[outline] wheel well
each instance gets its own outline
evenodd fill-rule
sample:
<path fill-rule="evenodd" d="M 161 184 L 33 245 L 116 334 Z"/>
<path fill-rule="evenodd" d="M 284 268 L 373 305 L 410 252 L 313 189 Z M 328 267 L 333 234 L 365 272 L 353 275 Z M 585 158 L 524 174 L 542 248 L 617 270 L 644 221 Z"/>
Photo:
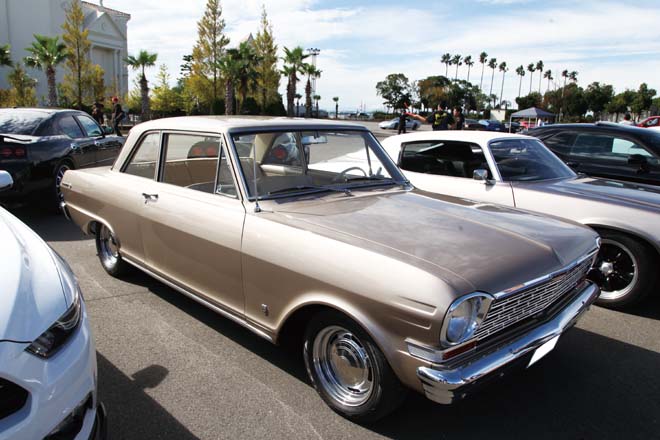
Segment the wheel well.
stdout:
<path fill-rule="evenodd" d="M 601 231 L 605 231 L 614 232 L 621 234 L 626 235 L 639 241 L 645 245 L 652 250 L 656 258 L 656 260 L 660 258 L 660 252 L 653 244 L 643 237 L 642 237 L 637 234 L 626 231 L 619 229 L 607 226 L 597 225 L 586 225 L 593 229 L 600 234 Z"/>

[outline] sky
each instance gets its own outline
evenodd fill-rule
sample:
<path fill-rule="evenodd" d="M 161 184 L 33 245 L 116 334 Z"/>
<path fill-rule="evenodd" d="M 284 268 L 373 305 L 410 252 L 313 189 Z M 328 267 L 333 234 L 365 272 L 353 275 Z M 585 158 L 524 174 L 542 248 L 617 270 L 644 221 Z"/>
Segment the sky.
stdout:
<path fill-rule="evenodd" d="M 363 105 L 369 110 L 383 109 L 382 99 L 377 96 L 375 84 L 391 73 L 404 73 L 411 81 L 446 72 L 440 60 L 443 53 L 471 55 L 475 61 L 483 50 L 500 62 L 505 60 L 510 70 L 505 74 L 504 99 L 513 102 L 518 95 L 519 81 L 514 68 L 541 60 L 559 83 L 561 70 L 579 71 L 579 84 L 585 86 L 594 81 L 613 84 L 617 92 L 637 88 L 643 81 L 660 92 L 660 0 L 641 2 L 598 0 L 567 1 L 503 0 L 382 1 L 348 0 L 221 0 L 227 33 L 233 46 L 258 29 L 262 3 L 266 8 L 280 53 L 284 47 L 320 48 L 317 66 L 323 73 L 317 84 L 321 108 L 335 108 L 331 98 L 338 95 L 341 110 L 354 110 Z M 158 64 L 166 64 L 174 80 L 178 77 L 182 56 L 190 53 L 197 36 L 196 24 L 203 13 L 206 0 L 105 0 L 103 5 L 131 14 L 128 33 L 129 54 L 142 49 L 158 53 Z M 481 65 L 477 62 L 471 70 L 470 81 L 480 83 Z M 492 92 L 499 95 L 503 76 L 496 70 Z M 492 71 L 486 67 L 483 82 L 486 93 L 490 91 Z M 523 96 L 530 91 L 530 75 L 528 71 L 522 82 Z M 468 67 L 460 66 L 458 78 L 466 79 Z M 534 72 L 532 88 L 539 91 L 538 72 Z M 157 71 L 154 67 L 146 74 L 153 79 Z M 450 66 L 449 77 L 455 76 L 455 66 Z M 283 77 L 280 89 L 284 95 L 286 83 Z M 542 92 L 547 88 L 547 80 L 542 80 Z M 305 84 L 298 84 L 300 94 Z"/>

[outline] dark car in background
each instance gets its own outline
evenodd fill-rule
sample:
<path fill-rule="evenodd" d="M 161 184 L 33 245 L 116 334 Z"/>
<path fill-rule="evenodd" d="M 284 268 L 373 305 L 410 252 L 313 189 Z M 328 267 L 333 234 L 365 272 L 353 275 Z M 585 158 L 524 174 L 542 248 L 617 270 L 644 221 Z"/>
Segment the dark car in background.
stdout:
<path fill-rule="evenodd" d="M 0 194 L 0 204 L 11 205 L 37 200 L 55 208 L 59 205 L 60 193 L 59 187 L 62 177 L 67 170 L 88 167 L 112 165 L 124 142 L 124 137 L 111 135 L 85 112 L 73 110 L 30 108 L 0 108 L 0 170 L 7 170 L 11 175 L 15 184 L 12 189 Z"/>
<path fill-rule="evenodd" d="M 588 175 L 647 184 L 660 185 L 660 131 L 611 123 L 597 123 L 593 124 L 559 124 L 544 126 L 529 130 L 528 134 L 538 138 L 574 170 Z"/>

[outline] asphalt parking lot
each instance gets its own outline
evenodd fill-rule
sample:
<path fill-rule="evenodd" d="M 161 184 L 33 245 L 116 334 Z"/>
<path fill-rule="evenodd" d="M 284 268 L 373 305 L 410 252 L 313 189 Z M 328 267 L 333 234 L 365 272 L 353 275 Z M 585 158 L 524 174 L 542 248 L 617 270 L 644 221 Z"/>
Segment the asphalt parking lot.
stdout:
<path fill-rule="evenodd" d="M 625 313 L 593 307 L 576 329 L 565 335 L 553 353 L 529 370 L 486 388 L 482 394 L 450 408 L 437 405 L 418 395 L 410 395 L 403 408 L 374 426 L 360 426 L 347 422 L 327 408 L 308 383 L 300 355 L 273 345 L 208 310 L 166 286 L 138 272 L 121 281 L 107 276 L 97 260 L 93 238 L 85 237 L 65 218 L 25 209 L 14 212 L 68 260 L 80 280 L 95 334 L 99 369 L 99 394 L 108 409 L 110 439 L 322 438 L 326 439 L 405 438 L 491 438 L 643 439 L 660 438 L 660 302 L 657 298 L 641 307 Z"/>

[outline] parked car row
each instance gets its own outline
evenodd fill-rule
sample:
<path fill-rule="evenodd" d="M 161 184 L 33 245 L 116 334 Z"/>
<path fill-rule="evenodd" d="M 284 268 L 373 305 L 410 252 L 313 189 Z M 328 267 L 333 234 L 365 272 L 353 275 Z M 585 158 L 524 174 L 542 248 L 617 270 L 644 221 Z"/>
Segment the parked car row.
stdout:
<path fill-rule="evenodd" d="M 594 302 L 617 308 L 640 301 L 656 287 L 660 247 L 660 187 L 577 175 L 535 137 L 493 132 L 428 131 L 390 137 L 380 144 L 364 126 L 335 121 L 263 120 L 205 117 L 186 117 L 149 121 L 133 128 L 112 166 L 69 169 L 56 183 L 62 212 L 86 234 L 94 236 L 100 264 L 110 276 L 121 277 L 136 268 L 273 343 L 289 342 L 301 349 L 309 379 L 329 408 L 355 422 L 371 422 L 387 415 L 402 403 L 408 390 L 417 391 L 436 403 L 452 404 L 478 392 L 483 385 L 511 371 L 530 368 L 546 355 Z M 4 430 L 40 439 L 66 428 L 85 435 L 104 435 L 104 411 L 97 401 L 95 384 L 67 394 L 67 403 L 49 405 L 56 415 L 35 426 L 26 422 L 40 410 L 34 405 L 51 384 L 38 379 L 41 369 L 71 368 L 66 360 L 94 352 L 82 298 L 70 268 L 40 240 L 33 253 L 49 256 L 54 268 L 39 270 L 43 280 L 55 272 L 62 281 L 59 295 L 30 292 L 39 285 L 10 282 L 25 279 L 19 257 L 0 269 L 8 288 L 26 286 L 16 297 L 36 298 L 28 304 L 10 299 L 10 304 L 35 309 L 28 325 L 10 319 L 17 309 L 7 311 L 7 331 L 0 327 L 0 360 L 6 348 L 13 362 L 18 351 L 25 358 L 5 372 L 0 362 L 0 393 L 7 393 L 13 406 L 0 415 L 0 440 Z M 19 221 L 0 210 L 11 234 L 30 235 Z M 78 377 L 95 376 L 95 364 L 82 363 Z M 12 175 L 0 171 L 0 190 L 11 186 Z M 20 368 L 35 358 L 41 362 L 34 370 Z M 48 398 L 59 399 L 62 383 Z M 629 145 L 628 155 L 638 155 L 638 148 Z"/>

